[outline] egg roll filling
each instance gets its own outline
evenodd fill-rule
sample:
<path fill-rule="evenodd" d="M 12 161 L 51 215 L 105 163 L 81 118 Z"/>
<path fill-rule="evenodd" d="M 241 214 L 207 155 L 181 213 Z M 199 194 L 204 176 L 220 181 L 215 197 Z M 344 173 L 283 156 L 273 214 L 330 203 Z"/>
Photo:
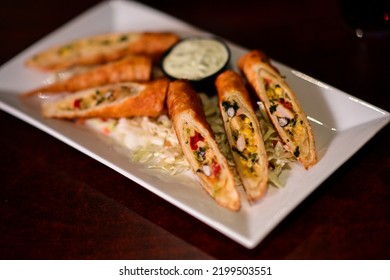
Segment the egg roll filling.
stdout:
<path fill-rule="evenodd" d="M 209 180 L 217 182 L 221 172 L 221 167 L 217 160 L 217 158 L 213 151 L 205 140 L 203 136 L 194 128 L 185 123 L 183 126 L 185 133 L 186 144 L 188 144 L 194 156 L 195 161 L 197 164 L 196 172 L 201 173 L 208 177 Z"/>
<path fill-rule="evenodd" d="M 304 143 L 308 138 L 308 133 L 303 120 L 297 112 L 296 105 L 292 102 L 288 92 L 282 84 L 270 74 L 266 71 L 261 71 L 261 78 L 263 82 L 265 92 L 269 101 L 268 108 L 271 115 L 283 129 L 286 134 L 288 143 L 290 141 L 295 146 L 295 150 L 291 152 L 298 158 L 302 153 L 306 155 L 310 150 L 302 151 L 302 147 L 309 145 L 304 145 Z"/>
<path fill-rule="evenodd" d="M 232 137 L 235 142 L 232 146 L 232 152 L 240 157 L 236 164 L 239 164 L 244 173 L 243 173 L 246 177 L 251 176 L 256 177 L 258 173 L 257 174 L 256 170 L 259 166 L 259 162 L 258 147 L 256 143 L 256 139 L 254 134 L 255 130 L 252 122 L 243 109 L 238 106 L 237 102 L 231 98 L 222 102 L 222 106 L 227 116 L 227 121 L 229 124 Z"/>
<path fill-rule="evenodd" d="M 114 102 L 119 101 L 125 98 L 140 92 L 139 86 L 122 86 L 119 88 L 110 88 L 110 87 L 95 89 L 97 90 L 90 90 L 89 94 L 83 93 L 79 95 L 73 95 L 66 99 L 62 102 L 58 103 L 57 109 L 67 111 L 71 111 L 84 110 L 92 108 L 109 104 Z"/>

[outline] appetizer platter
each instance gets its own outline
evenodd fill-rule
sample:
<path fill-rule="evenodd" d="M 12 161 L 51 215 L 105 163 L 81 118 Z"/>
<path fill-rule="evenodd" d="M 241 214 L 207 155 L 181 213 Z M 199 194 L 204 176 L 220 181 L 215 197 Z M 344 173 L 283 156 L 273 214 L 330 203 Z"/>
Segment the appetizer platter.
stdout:
<path fill-rule="evenodd" d="M 260 50 L 250 50 L 240 47 L 137 2 L 116 0 L 104 2 L 92 8 L 30 47 L 0 68 L 0 108 L 42 130 L 99 161 L 246 247 L 253 248 L 291 211 L 384 126 L 390 121 L 389 113 L 269 58 Z M 185 53 L 192 53 L 191 61 L 197 61 L 195 77 L 188 70 L 182 78 L 177 71 L 178 65 L 189 65 Z M 198 53 L 204 53 L 215 67 L 210 71 L 203 69 L 204 62 Z M 207 80 L 210 91 L 198 82 Z"/>

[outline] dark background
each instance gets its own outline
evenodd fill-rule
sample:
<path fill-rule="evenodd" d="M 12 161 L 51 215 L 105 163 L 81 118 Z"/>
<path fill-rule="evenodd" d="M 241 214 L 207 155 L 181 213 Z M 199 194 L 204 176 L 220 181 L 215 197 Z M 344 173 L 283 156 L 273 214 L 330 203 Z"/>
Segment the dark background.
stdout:
<path fill-rule="evenodd" d="M 0 258 L 5 259 L 389 259 L 390 212 L 390 184 L 389 127 L 385 127 L 329 178 L 270 233 L 262 243 L 251 251 L 244 248 L 114 171 L 41 131 L 0 110 Z M 367 25 L 362 38 L 357 37 L 355 31 L 347 22 L 357 22 L 353 16 L 342 17 L 341 2 L 332 0 L 310 1 L 265 0 L 255 1 L 243 0 L 236 2 L 198 0 L 194 1 L 140 1 L 249 49 L 260 48 L 272 58 L 389 112 L 390 78 L 390 30 L 380 32 L 375 26 Z M 38 40 L 98 2 L 90 0 L 76 1 L 29 1 L 15 0 L 3 2 L 0 11 L 0 64 L 4 63 Z M 381 21 L 381 28 L 389 27 L 386 22 Z M 360 1 L 352 1 L 356 8 Z M 367 14 L 375 14 L 367 8 Z"/>

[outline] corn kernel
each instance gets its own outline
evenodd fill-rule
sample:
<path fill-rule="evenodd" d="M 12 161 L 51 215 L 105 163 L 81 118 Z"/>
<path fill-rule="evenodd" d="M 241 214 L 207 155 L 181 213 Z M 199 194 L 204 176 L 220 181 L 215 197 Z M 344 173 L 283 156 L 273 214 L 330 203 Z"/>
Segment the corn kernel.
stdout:
<path fill-rule="evenodd" d="M 275 89 L 275 93 L 279 96 L 281 96 L 283 92 L 281 87 L 276 87 Z"/>
<path fill-rule="evenodd" d="M 247 146 L 247 148 L 248 152 L 253 153 L 255 153 L 257 151 L 257 147 L 253 145 L 249 145 L 251 146 Z"/>
<path fill-rule="evenodd" d="M 246 129 L 242 130 L 242 134 L 248 138 L 252 135 L 252 132 L 250 128 L 244 128 Z"/>

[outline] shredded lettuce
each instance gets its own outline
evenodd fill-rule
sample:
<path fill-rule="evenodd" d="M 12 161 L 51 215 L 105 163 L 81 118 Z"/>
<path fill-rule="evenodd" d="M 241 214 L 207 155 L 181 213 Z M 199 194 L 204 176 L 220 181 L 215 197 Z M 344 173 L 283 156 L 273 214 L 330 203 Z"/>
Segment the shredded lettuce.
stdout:
<path fill-rule="evenodd" d="M 104 119 L 94 118 L 86 120 L 86 125 L 96 131 L 110 137 L 120 144 L 128 149 L 130 157 L 133 161 L 147 164 L 148 168 L 157 169 L 164 171 L 171 175 L 181 174 L 190 170 L 190 166 L 184 157 L 177 138 L 171 121 L 167 115 L 162 115 L 157 118 L 141 117 L 114 119 Z M 284 148 L 282 142 L 267 115 L 261 102 L 259 102 L 259 109 L 256 111 L 260 124 L 269 162 L 269 179 L 272 184 L 277 187 L 282 187 L 283 183 L 279 179 L 281 172 L 287 167 L 290 162 L 295 161 L 293 155 Z M 221 151 L 227 159 L 229 164 L 235 175 L 237 184 L 241 184 L 237 174 L 234 169 L 234 164 L 233 159 L 223 125 L 223 121 L 219 111 L 217 96 L 211 97 L 203 93 L 200 94 L 206 117 L 214 134 Z"/>
<path fill-rule="evenodd" d="M 121 118 L 118 120 L 111 120 L 93 119 L 87 120 L 87 125 L 93 129 L 105 134 L 109 136 L 128 149 L 130 157 L 133 161 L 147 164 L 149 168 L 162 170 L 172 175 L 182 173 L 189 170 L 190 166 L 184 158 L 171 122 L 167 115 L 162 115 L 156 119 L 147 117 Z M 103 133 L 109 130 L 111 133 Z"/>

